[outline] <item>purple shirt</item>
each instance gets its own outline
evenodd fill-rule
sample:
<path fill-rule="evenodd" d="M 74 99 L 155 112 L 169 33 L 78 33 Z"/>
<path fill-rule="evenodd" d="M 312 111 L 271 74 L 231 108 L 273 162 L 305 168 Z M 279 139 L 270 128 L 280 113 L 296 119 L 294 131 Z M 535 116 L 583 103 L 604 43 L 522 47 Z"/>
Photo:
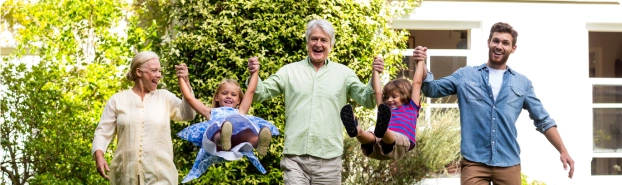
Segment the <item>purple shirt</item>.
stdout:
<path fill-rule="evenodd" d="M 392 109 L 391 114 L 391 119 L 389 123 L 388 129 L 402 134 L 408 137 L 411 142 L 412 147 L 416 142 L 416 125 L 417 119 L 419 115 L 419 111 L 420 107 L 415 104 L 411 99 L 408 104 L 404 104 L 396 109 Z"/>

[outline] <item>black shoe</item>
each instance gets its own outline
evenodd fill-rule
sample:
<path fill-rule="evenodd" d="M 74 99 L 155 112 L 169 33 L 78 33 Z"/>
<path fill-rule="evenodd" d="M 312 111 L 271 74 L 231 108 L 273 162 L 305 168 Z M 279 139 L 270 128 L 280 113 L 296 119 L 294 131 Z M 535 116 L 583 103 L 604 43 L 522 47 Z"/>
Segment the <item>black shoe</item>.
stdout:
<path fill-rule="evenodd" d="M 352 106 L 348 104 L 349 105 L 346 105 L 341 109 L 340 116 L 343 124 L 347 132 L 350 137 L 354 137 L 357 136 L 358 132 L 357 128 L 358 124 L 358 123 L 355 119 L 353 112 Z"/>
<path fill-rule="evenodd" d="M 391 116 L 391 110 L 388 106 L 384 104 L 380 104 L 378 108 L 377 119 L 377 120 L 375 128 L 374 133 L 377 138 L 383 138 L 387 130 Z"/>

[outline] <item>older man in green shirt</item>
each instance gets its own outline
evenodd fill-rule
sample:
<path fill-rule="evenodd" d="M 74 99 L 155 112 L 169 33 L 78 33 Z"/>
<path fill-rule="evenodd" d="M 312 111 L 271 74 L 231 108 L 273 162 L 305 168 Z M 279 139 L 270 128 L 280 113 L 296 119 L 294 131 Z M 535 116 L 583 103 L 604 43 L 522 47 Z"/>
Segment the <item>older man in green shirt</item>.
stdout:
<path fill-rule="evenodd" d="M 260 80 L 255 91 L 254 101 L 260 102 L 283 94 L 285 99 L 286 118 L 285 131 L 284 156 L 281 162 L 281 167 L 284 172 L 284 184 L 340 184 L 342 165 L 341 157 L 343 150 L 343 127 L 339 115 L 339 110 L 346 104 L 348 96 L 366 108 L 374 108 L 376 104 L 372 86 L 361 82 L 352 69 L 344 65 L 331 61 L 328 57 L 334 43 L 335 32 L 331 23 L 325 20 L 311 20 L 308 24 L 305 32 L 308 55 L 304 60 L 286 65 L 265 80 Z M 250 58 L 248 65 L 249 71 L 253 72 L 259 70 L 259 63 L 257 58 Z M 384 61 L 380 58 L 372 64 L 374 70 L 381 72 L 384 70 Z"/>

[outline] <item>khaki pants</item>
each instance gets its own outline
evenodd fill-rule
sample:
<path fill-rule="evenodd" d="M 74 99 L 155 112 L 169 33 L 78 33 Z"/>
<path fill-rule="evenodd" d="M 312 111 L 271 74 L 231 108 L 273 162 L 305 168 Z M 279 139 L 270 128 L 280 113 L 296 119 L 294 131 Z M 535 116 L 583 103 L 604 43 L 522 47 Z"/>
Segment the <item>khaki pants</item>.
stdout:
<path fill-rule="evenodd" d="M 391 152 L 384 154 L 381 146 L 382 138 L 376 138 L 376 142 L 373 145 L 373 149 L 370 151 L 363 146 L 367 144 L 361 144 L 361 148 L 364 155 L 370 158 L 380 160 L 388 160 L 393 159 L 397 160 L 400 159 L 406 155 L 410 148 L 410 140 L 404 135 L 398 132 L 394 132 L 396 139 L 395 144 Z M 373 134 L 373 131 L 367 131 L 369 132 Z"/>
<path fill-rule="evenodd" d="M 490 185 L 490 181 L 494 185 L 521 185 L 521 168 L 520 164 L 514 166 L 508 167 L 500 167 L 488 166 L 484 164 L 475 162 L 469 161 L 463 158 L 461 162 L 461 185 Z"/>
<path fill-rule="evenodd" d="M 280 163 L 280 166 L 283 171 L 285 185 L 330 185 L 341 184 L 342 161 L 340 156 L 332 159 L 324 159 L 308 155 L 284 155 L 284 156 Z"/>

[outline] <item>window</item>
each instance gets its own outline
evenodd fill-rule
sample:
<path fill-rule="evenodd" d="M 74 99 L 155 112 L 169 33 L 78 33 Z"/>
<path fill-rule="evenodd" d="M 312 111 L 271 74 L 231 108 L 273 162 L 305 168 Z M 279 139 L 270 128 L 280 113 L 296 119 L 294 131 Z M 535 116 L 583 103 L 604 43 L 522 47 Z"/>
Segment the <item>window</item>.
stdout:
<path fill-rule="evenodd" d="M 589 31 L 589 41 L 588 64 L 589 76 L 592 86 L 592 114 L 593 118 L 592 127 L 593 148 L 592 150 L 591 173 L 594 176 L 622 176 L 622 123 L 622 87 L 622 46 L 622 32 L 600 31 Z M 594 25 L 587 24 L 589 29 L 589 27 Z"/>
<path fill-rule="evenodd" d="M 424 46 L 428 48 L 427 68 L 434 73 L 435 80 L 450 75 L 458 69 L 467 65 L 475 65 L 482 64 L 480 58 L 486 56 L 481 54 L 481 46 L 486 40 L 482 38 L 480 26 L 480 22 L 472 21 L 448 21 L 404 20 L 393 20 L 392 28 L 401 30 L 404 29 L 410 31 L 410 36 L 407 43 L 408 49 L 402 52 L 403 58 L 406 68 L 398 72 L 397 76 L 412 79 L 415 70 L 416 64 L 412 58 L 413 51 L 416 46 Z M 459 117 L 458 107 L 456 95 L 442 98 L 442 102 L 437 102 L 437 99 L 424 98 L 422 104 L 427 105 L 420 112 L 425 120 L 429 123 L 428 126 L 438 125 L 432 124 L 432 119 L 443 122 L 459 123 Z M 451 164 L 446 168 L 450 172 L 449 176 L 445 175 L 441 175 L 437 177 L 454 177 L 459 176 L 459 166 L 450 166 L 456 164 Z M 420 124 L 417 129 L 421 131 L 427 129 Z M 481 44 L 473 44 L 474 41 Z"/>
<path fill-rule="evenodd" d="M 622 163 L 622 158 L 593 158 L 592 161 L 592 170 L 591 174 L 594 175 L 622 175 L 622 167 L 621 169 Z M 598 166 L 600 168 L 594 168 L 594 166 Z"/>
<path fill-rule="evenodd" d="M 486 41 L 479 39 L 479 22 L 432 21 L 410 21 L 396 20 L 394 23 L 394 28 L 399 29 L 406 29 L 410 32 L 410 36 L 408 40 L 408 49 L 402 53 L 404 57 L 403 60 L 407 68 L 398 72 L 397 76 L 407 78 L 412 80 L 416 65 L 412 57 L 415 46 L 424 46 L 428 48 L 428 57 L 426 62 L 429 70 L 434 73 L 435 80 L 450 75 L 458 69 L 467 65 L 468 61 L 476 58 L 475 51 L 471 42 L 472 39 L 478 39 L 478 43 Z M 424 111 L 427 120 L 431 112 L 438 108 L 458 108 L 456 95 L 452 95 L 441 99 L 431 98 L 425 98 L 423 103 L 428 105 Z"/>
<path fill-rule="evenodd" d="M 469 30 L 409 30 L 410 34 L 408 45 L 408 50 L 404 53 L 404 62 L 408 68 L 407 69 L 403 69 L 398 73 L 398 77 L 404 77 L 412 80 L 415 70 L 416 64 L 412 57 L 412 52 L 416 46 L 424 46 L 428 48 L 428 69 L 433 72 L 436 79 L 451 75 L 455 71 L 460 68 L 466 66 L 467 57 L 469 49 L 469 38 L 468 36 Z M 426 103 L 436 104 L 434 103 L 445 104 L 454 104 L 457 100 L 456 95 L 452 95 L 439 101 L 439 99 L 431 99 Z"/>

